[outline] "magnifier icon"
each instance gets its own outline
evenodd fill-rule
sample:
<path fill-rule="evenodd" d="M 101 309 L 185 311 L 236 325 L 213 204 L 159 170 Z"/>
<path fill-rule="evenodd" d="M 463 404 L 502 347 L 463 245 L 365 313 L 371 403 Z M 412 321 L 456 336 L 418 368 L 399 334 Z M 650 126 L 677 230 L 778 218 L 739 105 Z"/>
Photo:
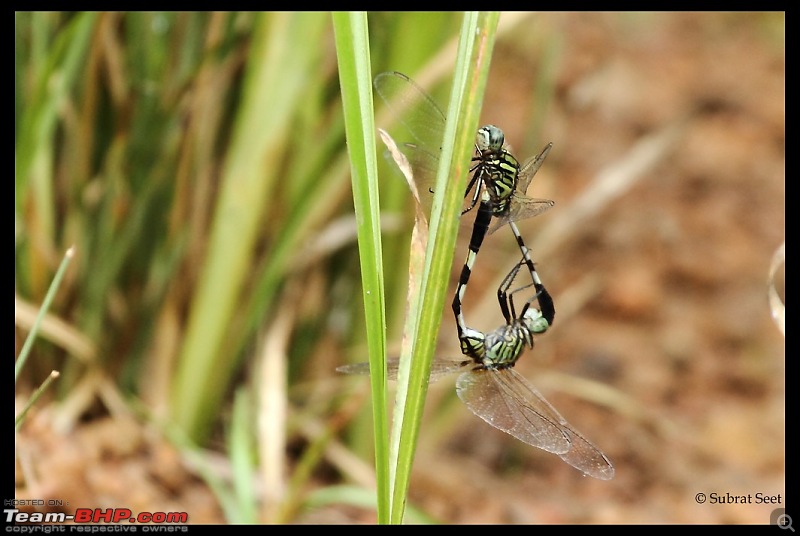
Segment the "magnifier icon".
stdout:
<path fill-rule="evenodd" d="M 789 515 L 785 514 L 781 514 L 776 520 L 776 524 L 782 529 L 790 529 L 793 533 L 795 530 L 792 526 L 792 519 Z"/>

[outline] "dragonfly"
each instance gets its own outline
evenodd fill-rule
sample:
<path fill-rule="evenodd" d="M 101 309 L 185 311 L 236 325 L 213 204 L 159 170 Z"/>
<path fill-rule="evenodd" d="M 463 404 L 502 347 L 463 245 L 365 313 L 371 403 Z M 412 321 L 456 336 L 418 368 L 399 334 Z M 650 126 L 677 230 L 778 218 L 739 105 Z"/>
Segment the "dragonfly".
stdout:
<path fill-rule="evenodd" d="M 483 238 L 507 223 L 510 227 L 532 278 L 538 279 L 530 254 L 515 222 L 541 214 L 555 204 L 552 200 L 531 198 L 526 195 L 527 188 L 553 146 L 549 142 L 542 151 L 521 165 L 506 147 L 503 130 L 493 125 L 484 125 L 478 129 L 476 136 L 474 163 L 470 170 L 471 176 L 464 197 L 470 202 L 462 211 L 462 215 L 478 206 L 467 256 L 462 269 L 452 304 L 454 312 L 460 309 Z M 392 71 L 378 74 L 373 82 L 376 91 L 406 128 L 413 139 L 400 145 L 413 170 L 414 179 L 418 192 L 432 191 L 446 118 L 437 104 L 419 85 L 402 73 Z M 456 312 L 457 329 L 460 340 L 465 335 L 467 327 Z M 421 195 L 423 202 L 430 203 L 430 196 Z M 497 221 L 491 226 L 492 217 Z"/>
<path fill-rule="evenodd" d="M 448 374 L 460 372 L 456 380 L 457 395 L 471 412 L 492 426 L 527 444 L 557 455 L 565 462 L 589 476 L 602 480 L 613 479 L 615 471 L 613 465 L 606 455 L 567 422 L 560 414 L 524 376 L 514 370 L 514 366 L 525 350 L 534 346 L 534 335 L 545 333 L 552 321 L 552 299 L 544 286 L 536 281 L 508 292 L 522 266 L 527 266 L 523 257 L 506 276 L 498 289 L 498 297 L 506 323 L 489 333 L 467 328 L 461 341 L 461 350 L 468 359 L 456 360 L 435 359 L 432 364 L 430 381 L 434 381 Z M 518 314 L 514 304 L 514 294 L 531 286 L 535 287 L 536 293 L 526 301 Z M 338 367 L 337 371 L 347 374 L 369 374 L 369 363 L 357 363 Z M 388 378 L 396 379 L 400 360 L 390 359 L 387 363 Z M 538 302 L 539 308 L 533 306 L 534 301 Z"/>

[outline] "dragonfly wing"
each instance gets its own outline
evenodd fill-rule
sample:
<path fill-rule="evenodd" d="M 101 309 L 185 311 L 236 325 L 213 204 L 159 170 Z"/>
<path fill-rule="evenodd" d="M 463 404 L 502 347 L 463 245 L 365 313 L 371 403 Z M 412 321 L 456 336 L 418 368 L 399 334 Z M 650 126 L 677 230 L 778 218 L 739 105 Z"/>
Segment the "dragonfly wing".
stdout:
<path fill-rule="evenodd" d="M 430 218 L 433 198 L 433 187 L 435 183 L 438 165 L 438 157 L 425 150 L 420 146 L 413 144 L 407 143 L 400 149 L 406 156 L 412 167 L 414 184 L 418 192 L 420 204 L 426 217 Z"/>
<path fill-rule="evenodd" d="M 445 127 L 445 116 L 430 96 L 407 76 L 397 72 L 384 72 L 375 76 L 374 85 L 376 91 L 386 104 L 391 112 L 394 124 L 402 124 L 405 128 L 403 132 L 396 132 L 394 139 L 400 152 L 405 156 L 412 169 L 413 179 L 425 214 L 429 217 L 433 196 L 431 190 L 434 185 L 442 139 Z M 397 156 L 392 157 L 397 163 Z"/>
<path fill-rule="evenodd" d="M 370 375 L 370 368 L 368 362 L 361 362 L 359 363 L 349 364 L 337 367 L 336 371 L 342 374 L 355 375 Z"/>
<path fill-rule="evenodd" d="M 433 382 L 444 376 L 449 375 L 462 370 L 468 366 L 473 365 L 472 360 L 453 361 L 447 360 L 435 359 L 432 363 L 430 377 L 430 382 Z"/>
<path fill-rule="evenodd" d="M 413 144 L 404 144 L 398 147 L 392 136 L 382 129 L 378 129 L 380 137 L 387 148 L 384 154 L 385 158 L 394 162 L 404 177 L 420 210 L 418 214 L 424 218 L 426 225 L 429 219 L 432 202 L 431 183 L 436 172 L 436 159 Z"/>
<path fill-rule="evenodd" d="M 556 452 L 564 461 L 589 476 L 602 480 L 613 479 L 615 471 L 612 464 L 605 454 L 571 426 L 543 396 L 520 374 L 511 368 L 506 368 L 499 377 L 503 384 L 508 387 L 519 405 L 525 408 L 525 412 L 540 415 L 552 423 L 558 423 L 557 426 L 569 441 L 569 449 L 565 452 Z"/>
<path fill-rule="evenodd" d="M 394 72 L 384 72 L 377 75 L 374 80 L 374 88 L 390 109 L 394 120 L 403 124 L 415 142 L 434 154 L 438 154 L 445 126 L 445 115 L 429 95 L 413 81 L 402 73 Z"/>
<path fill-rule="evenodd" d="M 517 185 L 507 211 L 504 215 L 497 217 L 489 230 L 489 234 L 493 233 L 508 222 L 521 220 L 533 217 L 546 211 L 556 204 L 552 200 L 532 198 L 527 196 L 527 190 L 533 177 L 541 166 L 552 147 L 550 142 L 539 154 L 526 161 L 520 169 L 517 178 Z"/>
<path fill-rule="evenodd" d="M 489 231 L 490 234 L 495 232 L 496 230 L 510 222 L 514 222 L 536 216 L 550 209 L 556 203 L 552 200 L 531 198 L 514 193 L 507 213 L 494 219 Z"/>
<path fill-rule="evenodd" d="M 570 448 L 569 436 L 562 431 L 558 417 L 553 416 L 554 409 L 540 396 L 532 396 L 527 386 L 519 381 L 520 376 L 515 374 L 512 368 L 494 370 L 486 369 L 477 369 L 463 373 L 457 379 L 457 394 L 473 413 L 495 427 L 528 444 L 559 455 L 567 453 Z"/>
<path fill-rule="evenodd" d="M 532 179 L 545 160 L 552 147 L 552 142 L 547 144 L 543 150 L 537 155 L 527 160 L 521 167 L 518 175 L 517 192 L 523 195 L 525 195 Z"/>
<path fill-rule="evenodd" d="M 437 359 L 432 362 L 430 377 L 430 382 L 433 382 L 446 375 L 451 374 L 460 370 L 471 363 L 471 361 L 457 361 L 441 360 Z M 336 371 L 340 373 L 354 375 L 370 375 L 369 362 L 362 362 L 360 363 L 350 364 L 337 367 Z M 391 380 L 396 380 L 399 366 L 399 358 L 391 358 L 387 360 L 387 377 Z"/>
<path fill-rule="evenodd" d="M 562 424 L 566 429 L 570 437 L 571 447 L 567 453 L 559 454 L 562 460 L 571 465 L 585 474 L 601 480 L 609 480 L 613 478 L 615 474 L 615 470 L 612 464 L 605 454 L 596 447 L 579 433 L 566 423 Z"/>

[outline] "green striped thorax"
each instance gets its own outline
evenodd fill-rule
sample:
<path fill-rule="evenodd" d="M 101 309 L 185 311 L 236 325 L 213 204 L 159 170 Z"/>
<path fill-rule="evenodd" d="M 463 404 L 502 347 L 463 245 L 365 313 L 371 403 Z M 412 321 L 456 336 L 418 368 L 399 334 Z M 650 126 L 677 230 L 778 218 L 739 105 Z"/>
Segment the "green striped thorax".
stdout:
<path fill-rule="evenodd" d="M 529 306 L 521 317 L 510 324 L 504 325 L 493 331 L 488 333 L 469 328 L 465 331 L 461 339 L 461 348 L 463 353 L 486 368 L 504 367 L 513 365 L 520 357 L 526 346 L 532 348 L 534 344 L 533 335 L 543 333 L 549 328 L 549 324 L 538 309 Z"/>
<path fill-rule="evenodd" d="M 476 149 L 478 154 L 475 159 L 479 161 L 475 172 L 486 187 L 486 192 L 492 205 L 493 214 L 499 216 L 507 213 L 512 199 L 512 195 L 516 189 L 520 166 L 519 161 L 504 148 L 504 134 L 501 129 L 493 125 L 485 125 L 478 129 L 476 137 Z"/>

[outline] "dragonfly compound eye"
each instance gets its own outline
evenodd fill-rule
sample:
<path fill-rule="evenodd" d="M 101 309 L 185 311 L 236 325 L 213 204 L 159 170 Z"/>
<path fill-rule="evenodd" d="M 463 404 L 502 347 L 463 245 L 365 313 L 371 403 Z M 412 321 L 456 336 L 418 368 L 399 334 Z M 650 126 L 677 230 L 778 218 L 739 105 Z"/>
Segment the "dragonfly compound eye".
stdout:
<path fill-rule="evenodd" d="M 522 318 L 524 324 L 530 332 L 538 334 L 543 333 L 550 327 L 548 322 L 537 309 L 531 307 L 526 310 Z"/>
<path fill-rule="evenodd" d="M 501 129 L 493 125 L 485 125 L 478 130 L 476 138 L 476 145 L 481 152 L 485 152 L 487 151 L 491 153 L 499 151 L 502 147 L 504 143 L 504 134 Z"/>

